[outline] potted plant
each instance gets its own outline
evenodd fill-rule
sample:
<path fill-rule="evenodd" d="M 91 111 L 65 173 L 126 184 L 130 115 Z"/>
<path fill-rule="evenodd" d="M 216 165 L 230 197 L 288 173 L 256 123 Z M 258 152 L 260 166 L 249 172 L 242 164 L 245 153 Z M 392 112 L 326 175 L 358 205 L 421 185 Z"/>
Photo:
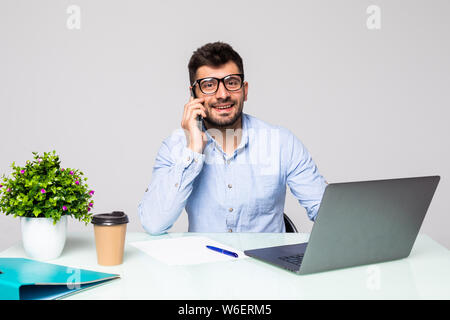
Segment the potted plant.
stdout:
<path fill-rule="evenodd" d="M 20 216 L 21 222 L 22 240 L 25 252 L 29 257 L 40 260 L 49 260 L 57 258 L 61 253 L 65 245 L 67 225 L 67 215 L 89 224 L 91 217 L 90 211 L 94 204 L 92 198 L 94 191 L 89 189 L 81 171 L 68 168 L 61 168 L 59 157 L 53 150 L 40 155 L 33 151 L 34 161 L 26 161 L 25 166 L 16 166 L 14 161 L 11 166 L 13 171 L 9 178 L 4 175 L 0 181 L 0 211 L 7 215 Z"/>

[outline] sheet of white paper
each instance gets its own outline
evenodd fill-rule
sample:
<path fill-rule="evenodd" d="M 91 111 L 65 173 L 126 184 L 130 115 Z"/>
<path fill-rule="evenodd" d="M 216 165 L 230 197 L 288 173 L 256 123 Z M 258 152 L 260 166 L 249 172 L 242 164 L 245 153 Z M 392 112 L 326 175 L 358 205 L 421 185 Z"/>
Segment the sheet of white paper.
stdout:
<path fill-rule="evenodd" d="M 218 242 L 206 237 L 196 236 L 189 236 L 184 237 L 134 242 L 130 244 L 144 252 L 150 256 L 160 261 L 169 265 L 189 265 L 214 262 L 234 260 L 242 259 L 247 257 L 243 252 Z M 207 245 L 213 246 L 237 253 L 239 258 L 232 257 L 206 248 Z"/>

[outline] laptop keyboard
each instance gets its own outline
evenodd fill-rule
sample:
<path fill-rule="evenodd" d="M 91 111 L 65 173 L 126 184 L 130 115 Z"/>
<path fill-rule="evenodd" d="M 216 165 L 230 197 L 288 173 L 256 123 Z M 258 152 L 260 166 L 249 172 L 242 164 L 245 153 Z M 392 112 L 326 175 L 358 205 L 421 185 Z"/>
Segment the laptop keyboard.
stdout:
<path fill-rule="evenodd" d="M 283 256 L 278 258 L 280 259 L 287 262 L 291 263 L 295 265 L 300 266 L 302 262 L 304 254 L 295 254 L 297 255 Z"/>

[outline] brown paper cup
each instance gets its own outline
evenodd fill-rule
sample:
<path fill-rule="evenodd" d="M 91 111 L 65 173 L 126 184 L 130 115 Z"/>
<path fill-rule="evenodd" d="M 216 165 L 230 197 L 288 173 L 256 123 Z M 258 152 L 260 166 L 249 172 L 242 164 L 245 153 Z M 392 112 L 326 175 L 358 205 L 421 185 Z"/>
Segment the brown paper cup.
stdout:
<path fill-rule="evenodd" d="M 123 261 L 124 247 L 126 235 L 126 229 L 128 221 L 128 217 L 122 212 L 115 212 L 111 213 L 94 215 L 92 221 L 94 225 L 94 230 L 98 265 L 109 266 L 122 264 Z"/>

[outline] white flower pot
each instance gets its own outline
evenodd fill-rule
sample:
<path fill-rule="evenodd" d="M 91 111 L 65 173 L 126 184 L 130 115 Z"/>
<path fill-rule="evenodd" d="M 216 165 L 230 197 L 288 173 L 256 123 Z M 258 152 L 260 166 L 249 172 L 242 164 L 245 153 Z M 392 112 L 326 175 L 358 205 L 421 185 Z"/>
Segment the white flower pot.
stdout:
<path fill-rule="evenodd" d="M 38 260 L 51 260 L 59 257 L 64 247 L 66 239 L 67 223 L 67 216 L 62 216 L 60 220 L 55 224 L 53 224 L 53 218 L 37 218 L 21 217 L 21 226 L 23 247 L 28 257 Z"/>

